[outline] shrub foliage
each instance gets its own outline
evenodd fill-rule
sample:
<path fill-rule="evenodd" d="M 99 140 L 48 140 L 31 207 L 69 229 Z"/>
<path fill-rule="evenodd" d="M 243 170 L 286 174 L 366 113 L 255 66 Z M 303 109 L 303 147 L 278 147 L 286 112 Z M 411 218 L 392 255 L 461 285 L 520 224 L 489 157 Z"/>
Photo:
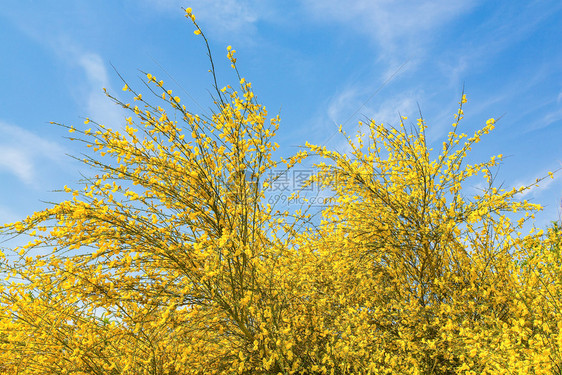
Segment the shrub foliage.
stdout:
<path fill-rule="evenodd" d="M 265 107 L 258 102 L 249 82 L 239 76 L 237 88 L 218 86 L 214 78 L 216 110 L 208 116 L 194 114 L 157 78 L 147 73 L 145 96 L 126 85 L 132 105 L 107 94 L 131 115 L 118 130 L 87 120 L 90 126 L 68 129 L 92 151 L 83 161 L 99 173 L 79 189 L 64 188 L 69 199 L 3 228 L 6 234 L 29 234 L 33 239 L 24 247 L 6 250 L 1 265 L 7 281 L 0 288 L 0 374 L 362 374 L 496 374 L 507 373 L 550 374 L 562 371 L 560 227 L 521 235 L 523 225 L 539 207 L 517 198 L 526 187 L 506 191 L 495 186 L 492 172 L 502 155 L 472 166 L 465 159 L 472 146 L 496 126 L 493 118 L 471 137 L 461 132 L 464 94 L 452 128 L 437 157 L 427 146 L 423 118 L 410 127 L 404 117 L 396 128 L 369 121 L 362 124 L 356 139 L 344 133 L 350 152 L 340 153 L 310 144 L 290 159 L 272 160 L 279 117 L 269 118 Z M 300 211 L 281 211 L 266 202 L 267 188 L 276 182 L 270 171 L 288 170 L 312 155 L 322 158 L 311 181 L 333 198 L 316 219 Z M 466 195 L 467 181 L 484 183 L 478 195 Z M 227 55 L 237 74 L 235 51 L 229 47 Z M 186 11 L 201 38 L 205 38 L 190 10 Z"/>

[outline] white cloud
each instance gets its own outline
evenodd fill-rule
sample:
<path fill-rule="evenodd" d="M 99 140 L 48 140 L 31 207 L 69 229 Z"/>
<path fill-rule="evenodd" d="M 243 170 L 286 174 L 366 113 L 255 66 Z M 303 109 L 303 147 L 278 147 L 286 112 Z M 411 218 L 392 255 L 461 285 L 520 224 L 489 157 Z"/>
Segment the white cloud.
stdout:
<path fill-rule="evenodd" d="M 436 30 L 460 15 L 470 11 L 478 2 L 465 0 L 454 1 L 444 0 L 425 0 L 413 2 L 406 0 L 361 0 L 344 3 L 333 0 L 306 0 L 305 4 L 310 12 L 311 16 L 321 21 L 327 20 L 342 23 L 372 37 L 383 49 L 382 59 L 393 62 L 397 56 L 401 59 L 415 59 Z"/>
<path fill-rule="evenodd" d="M 68 89 L 74 93 L 76 102 L 84 108 L 84 117 L 88 117 L 109 127 L 116 127 L 120 126 L 124 118 L 122 110 L 104 95 L 103 88 L 105 88 L 110 92 L 116 92 L 111 88 L 111 83 L 103 57 L 81 45 L 75 39 L 72 34 L 63 27 L 53 27 L 47 22 L 30 23 L 20 18 L 14 17 L 14 21 L 21 31 L 40 45 L 47 48 L 75 78 L 72 81 L 74 85 Z M 75 68 L 80 68 L 81 75 L 76 77 Z"/>
<path fill-rule="evenodd" d="M 373 119 L 378 123 L 397 123 L 401 116 L 412 116 L 418 114 L 417 105 L 417 99 L 421 95 L 414 90 L 408 90 L 387 98 L 382 101 L 373 99 L 372 95 L 368 96 L 371 92 L 371 90 L 357 86 L 353 86 L 345 89 L 339 94 L 335 96 L 330 100 L 327 111 L 327 114 L 331 122 L 338 125 L 343 124 L 345 129 L 356 125 L 359 120 Z"/>
<path fill-rule="evenodd" d="M 562 108 L 559 109 L 548 113 L 541 119 L 540 124 L 540 128 L 543 128 L 548 126 L 555 122 L 557 122 L 562 121 Z"/>
<path fill-rule="evenodd" d="M 34 175 L 34 166 L 32 161 L 30 155 L 20 149 L 4 145 L 0 145 L 0 170 L 3 169 L 7 170 L 18 177 L 23 182 L 27 184 L 32 184 Z"/>
<path fill-rule="evenodd" d="M 98 122 L 115 129 L 122 125 L 124 116 L 122 110 L 105 95 L 102 89 L 105 88 L 110 92 L 114 91 L 110 87 L 110 82 L 108 77 L 107 70 L 102 58 L 98 55 L 93 53 L 85 53 L 74 56 L 74 60 L 83 70 L 85 74 L 87 82 L 86 87 L 83 88 L 87 112 L 87 116 Z"/>
<path fill-rule="evenodd" d="M 91 53 L 87 53 L 80 56 L 79 57 L 77 62 L 84 70 L 89 81 L 94 83 L 98 83 L 104 87 L 109 84 L 107 73 L 103 61 L 99 55 Z"/>
<path fill-rule="evenodd" d="M 398 125 L 401 116 L 414 117 L 418 118 L 418 112 L 417 99 L 420 95 L 412 91 L 408 91 L 386 100 L 379 104 L 377 108 L 370 117 L 376 121 L 376 123 L 383 123 L 391 125 Z"/>
<path fill-rule="evenodd" d="M 347 122 L 349 117 L 360 107 L 362 106 L 359 100 L 359 91 L 357 87 L 350 87 L 345 89 L 339 94 L 333 97 L 328 105 L 327 114 L 332 123 L 338 126 Z"/>
<path fill-rule="evenodd" d="M 520 197 L 523 198 L 528 196 L 535 197 L 549 190 L 549 187 L 558 183 L 562 180 L 562 169 L 553 174 L 553 178 L 548 177 L 548 171 L 546 171 L 541 174 L 536 174 L 532 177 L 525 181 L 519 180 L 512 185 L 517 188 L 524 186 L 528 186 L 538 179 L 544 178 L 543 180 L 533 185 L 531 189 L 526 190 L 520 194 Z"/>
<path fill-rule="evenodd" d="M 104 88 L 110 93 L 114 93 L 104 59 L 98 54 L 87 50 L 76 43 L 67 34 L 57 34 L 45 39 L 40 39 L 41 42 L 45 42 L 58 59 L 66 64 L 69 70 L 79 68 L 81 72 L 81 76 L 77 77 L 74 86 L 69 89 L 74 93 L 76 102 L 83 108 L 83 115 L 93 120 L 110 128 L 118 128 L 122 126 L 124 121 L 124 114 L 121 108 L 105 95 Z"/>
<path fill-rule="evenodd" d="M 14 222 L 18 220 L 21 220 L 22 216 L 18 214 L 9 208 L 2 206 L 0 206 L 0 223 L 10 223 Z M 6 245 L 5 241 L 1 244 L 6 247 Z"/>
<path fill-rule="evenodd" d="M 98 54 L 88 50 L 75 43 L 69 35 L 63 34 L 56 34 L 49 37 L 37 37 L 39 41 L 47 45 L 59 60 L 64 61 L 69 69 L 80 68 L 82 75 L 75 81 L 75 85 L 71 89 L 75 95 L 75 99 L 84 111 L 83 115 L 93 120 L 110 128 L 118 128 L 122 126 L 124 121 L 124 114 L 121 108 L 105 95 L 103 91 L 104 87 L 109 93 L 114 93 L 104 59 Z"/>
<path fill-rule="evenodd" d="M 26 130 L 20 127 L 0 122 L 0 133 L 2 141 L 0 144 L 0 170 L 7 171 L 15 176 L 24 183 L 28 185 L 34 185 L 37 183 L 36 176 L 41 165 L 46 159 L 60 163 L 63 159 L 65 155 L 64 149 L 54 142 L 46 140 L 32 132 Z"/>
<path fill-rule="evenodd" d="M 371 92 L 356 85 L 346 88 L 339 94 L 334 96 L 330 101 L 324 117 L 328 117 L 329 121 L 322 121 L 322 129 L 323 138 L 321 144 L 324 145 L 331 143 L 333 148 L 342 153 L 347 153 L 351 152 L 351 148 L 346 139 L 339 134 L 338 129 L 339 125 L 343 125 L 343 128 L 348 135 L 355 139 L 359 121 L 364 122 L 370 120 L 374 120 L 378 124 L 382 123 L 394 126 L 398 124 L 401 116 L 416 116 L 418 112 L 417 100 L 422 94 L 413 90 L 405 91 L 381 101 L 368 99 L 372 98 L 368 96 Z M 326 123 L 333 124 L 327 127 Z"/>
<path fill-rule="evenodd" d="M 197 21 L 204 20 L 205 26 L 204 31 L 214 32 L 223 36 L 227 36 L 232 33 L 243 34 L 252 34 L 255 30 L 255 24 L 259 18 L 265 17 L 270 13 L 265 1 L 249 0 L 217 0 L 213 1 L 203 0 L 194 0 L 187 2 L 184 0 L 144 0 L 143 3 L 148 8 L 176 14 L 181 14 L 180 8 L 191 7 L 195 16 L 197 17 Z"/>

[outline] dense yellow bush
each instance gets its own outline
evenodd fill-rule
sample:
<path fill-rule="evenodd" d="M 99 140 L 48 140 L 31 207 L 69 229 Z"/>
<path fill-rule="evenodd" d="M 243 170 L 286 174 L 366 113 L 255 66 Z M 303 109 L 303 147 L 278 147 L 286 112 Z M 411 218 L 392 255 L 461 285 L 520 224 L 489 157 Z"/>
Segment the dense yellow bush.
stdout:
<path fill-rule="evenodd" d="M 460 132 L 464 94 L 452 128 L 436 159 L 426 145 L 424 120 L 409 128 L 403 121 L 395 128 L 372 122 L 362 124 L 357 140 L 346 135 L 351 149 L 347 155 L 309 144 L 290 160 L 273 161 L 271 155 L 278 147 L 273 140 L 280 118 L 269 119 L 266 109 L 257 102 L 249 82 L 240 77 L 238 89 L 216 87 L 216 112 L 205 118 L 194 114 L 158 79 L 148 73 L 149 96 L 124 86 L 134 99 L 132 104 L 113 99 L 132 114 L 121 131 L 87 120 L 89 129 L 68 128 L 94 152 L 83 161 L 100 172 L 81 189 L 64 188 L 69 199 L 3 228 L 7 234 L 29 234 L 34 238 L 28 245 L 8 251 L 1 264 L 8 280 L 0 288 L 0 373 L 5 374 L 408 374 L 549 374 L 562 372 L 560 227 L 521 235 L 523 225 L 539 207 L 516 198 L 527 187 L 505 191 L 494 187 L 492 172 L 502 155 L 473 166 L 464 161 L 472 146 L 495 127 L 493 119 L 471 137 Z M 309 183 L 319 184 L 334 199 L 322 210 L 320 223 L 313 226 L 310 216 L 300 212 L 280 212 L 266 202 L 267 187 L 275 182 L 268 171 L 291 168 L 312 154 L 325 158 Z M 466 196 L 466 181 L 481 178 L 488 185 L 479 195 Z M 228 58 L 236 70 L 235 51 L 228 47 Z M 197 35 L 204 37 L 189 8 L 186 14 L 195 23 Z"/>

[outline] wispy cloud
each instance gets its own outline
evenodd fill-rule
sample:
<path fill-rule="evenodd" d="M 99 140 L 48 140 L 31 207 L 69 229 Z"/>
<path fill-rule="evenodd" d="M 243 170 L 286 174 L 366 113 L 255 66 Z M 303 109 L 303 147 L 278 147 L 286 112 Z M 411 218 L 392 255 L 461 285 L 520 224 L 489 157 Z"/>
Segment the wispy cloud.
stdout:
<path fill-rule="evenodd" d="M 20 215 L 9 208 L 4 206 L 0 205 L 0 223 L 11 223 L 21 219 L 21 215 Z M 1 244 L 5 246 L 4 242 Z"/>
<path fill-rule="evenodd" d="M 530 185 L 539 179 L 545 179 L 535 184 L 532 188 L 521 193 L 520 196 L 522 198 L 532 196 L 530 197 L 534 197 L 539 195 L 547 191 L 552 187 L 558 185 L 562 180 L 562 171 L 558 171 L 557 173 L 553 174 L 552 178 L 548 177 L 548 171 L 544 171 L 540 174 L 535 173 L 526 180 L 518 180 L 512 185 L 517 188 Z"/>
<path fill-rule="evenodd" d="M 34 171 L 34 166 L 30 156 L 20 149 L 10 146 L 0 145 L 0 169 L 3 169 L 15 175 L 23 182 L 29 185 L 33 183 Z"/>
<path fill-rule="evenodd" d="M 414 90 L 404 92 L 385 100 L 377 105 L 376 109 L 371 116 L 377 123 L 385 123 L 391 125 L 396 125 L 399 121 L 401 116 L 413 116 L 418 117 L 418 101 L 421 95 Z"/>
<path fill-rule="evenodd" d="M 87 110 L 87 115 L 96 121 L 114 129 L 122 126 L 124 115 L 120 107 L 116 105 L 103 93 L 102 89 L 105 88 L 112 92 L 110 83 L 104 61 L 98 54 L 92 53 L 82 53 L 74 56 L 76 64 L 82 68 L 86 78 L 86 85 L 82 89 Z"/>
<path fill-rule="evenodd" d="M 80 41 L 75 39 L 65 24 L 60 21 L 54 26 L 41 17 L 35 20 L 39 22 L 30 22 L 15 12 L 10 18 L 21 32 L 25 34 L 43 48 L 47 49 L 73 77 L 72 81 L 73 85 L 68 90 L 74 94 L 76 102 L 84 109 L 83 117 L 89 117 L 109 127 L 119 127 L 124 118 L 121 109 L 105 96 L 102 88 L 106 88 L 109 92 L 116 92 L 111 86 L 111 81 L 108 74 L 107 63 L 101 55 L 83 45 Z"/>
<path fill-rule="evenodd" d="M 79 68 L 81 73 L 77 78 L 75 86 L 70 88 L 75 95 L 75 99 L 80 106 L 84 108 L 84 117 L 88 117 L 111 128 L 118 128 L 123 125 L 124 118 L 124 114 L 121 108 L 114 104 L 105 94 L 102 89 L 114 93 L 115 91 L 111 84 L 106 63 L 100 54 L 90 51 L 72 39 L 70 35 L 58 33 L 50 36 L 45 36 L 45 43 L 51 50 L 59 60 L 64 62 L 70 71 Z"/>
<path fill-rule="evenodd" d="M 360 94 L 358 87 L 348 87 L 338 94 L 331 98 L 327 111 L 327 115 L 331 122 L 337 126 L 347 123 L 351 115 L 362 106 L 359 96 Z"/>
<path fill-rule="evenodd" d="M 322 145 L 327 145 L 329 144 L 341 153 L 349 153 L 351 148 L 346 139 L 339 134 L 338 129 L 341 124 L 347 134 L 353 137 L 355 136 L 359 121 L 375 120 L 376 123 L 383 123 L 389 125 L 396 125 L 399 121 L 401 116 L 414 116 L 418 114 L 418 107 L 417 101 L 421 94 L 414 90 L 407 90 L 395 95 L 392 95 L 383 100 L 369 100 L 370 91 L 358 85 L 348 87 L 332 97 L 328 104 L 325 112 L 322 116 L 323 120 L 319 122 L 322 126 L 321 132 L 323 136 Z"/>
<path fill-rule="evenodd" d="M 248 36 L 256 32 L 255 23 L 261 18 L 267 17 L 270 12 L 266 2 L 254 0 L 218 0 L 214 1 L 202 0 L 196 0 L 190 1 L 188 5 L 184 0 L 142 0 L 143 5 L 151 9 L 172 14 L 181 14 L 180 9 L 188 6 L 192 8 L 198 20 L 204 20 L 206 27 L 205 31 L 217 34 L 223 37 L 227 37 L 233 33 Z"/>
<path fill-rule="evenodd" d="M 56 143 L 48 140 L 20 127 L 0 122 L 0 133 L 2 141 L 0 143 L 0 169 L 12 174 L 25 184 L 36 187 L 39 182 L 35 179 L 41 164 L 48 160 L 61 163 L 65 155 L 64 149 Z"/>
<path fill-rule="evenodd" d="M 110 128 L 116 129 L 122 127 L 124 122 L 124 111 L 106 96 L 103 90 L 104 89 L 111 93 L 115 93 L 116 91 L 111 84 L 106 63 L 101 55 L 87 50 L 76 43 L 67 35 L 57 35 L 52 37 L 49 44 L 55 54 L 60 60 L 65 62 L 70 72 L 78 67 L 81 74 L 77 77 L 75 86 L 70 89 L 74 94 L 76 102 L 84 109 L 83 117 L 88 117 Z"/>
<path fill-rule="evenodd" d="M 406 90 L 394 95 L 389 96 L 383 100 L 368 100 L 370 91 L 363 87 L 358 86 L 354 86 L 343 90 L 340 94 L 336 95 L 330 100 L 327 111 L 327 115 L 331 122 L 338 125 L 342 124 L 350 129 L 355 126 L 359 120 L 372 119 L 379 123 L 397 124 L 401 116 L 410 116 L 417 115 L 417 101 L 422 95 L 416 90 Z"/>
<path fill-rule="evenodd" d="M 562 121 L 562 108 L 557 109 L 557 110 L 546 113 L 539 123 L 541 128 L 547 127 L 553 123 Z M 539 127 L 538 126 L 534 129 L 538 129 Z"/>
<path fill-rule="evenodd" d="M 311 16 L 321 21 L 326 20 L 342 23 L 372 37 L 382 49 L 381 58 L 387 61 L 392 61 L 398 57 L 399 60 L 415 58 L 422 51 L 434 32 L 459 16 L 471 10 L 478 2 L 465 0 L 456 1 L 440 0 L 429 0 L 413 2 L 406 0 L 362 0 L 345 3 L 333 0 L 305 0 L 306 7 L 310 12 Z"/>
<path fill-rule="evenodd" d="M 549 227 L 552 220 L 559 220 L 561 217 L 560 211 L 561 203 L 560 189 L 562 180 L 562 173 L 559 172 L 554 174 L 553 178 L 547 178 L 541 181 L 530 189 L 523 192 L 517 197 L 520 199 L 524 199 L 533 203 L 539 203 L 543 208 L 542 212 L 536 215 L 534 223 L 536 227 L 543 228 Z M 520 180 L 512 186 L 516 187 L 527 186 L 534 182 L 538 178 L 543 178 L 545 175 L 548 176 L 546 171 L 542 174 L 535 174 L 527 180 L 524 181 Z"/>

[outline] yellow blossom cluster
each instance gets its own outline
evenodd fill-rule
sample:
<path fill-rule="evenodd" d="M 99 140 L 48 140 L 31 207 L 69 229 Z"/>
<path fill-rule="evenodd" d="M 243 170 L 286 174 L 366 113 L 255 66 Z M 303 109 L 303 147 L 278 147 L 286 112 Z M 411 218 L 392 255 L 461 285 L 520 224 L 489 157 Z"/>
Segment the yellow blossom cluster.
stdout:
<path fill-rule="evenodd" d="M 150 93 L 143 95 L 127 84 L 122 89 L 131 95 L 134 105 L 107 94 L 130 115 L 120 129 L 112 129 L 87 118 L 88 129 L 67 128 L 91 150 L 82 161 L 98 173 L 79 188 L 63 187 L 68 199 L 0 229 L 6 235 L 30 235 L 27 245 L 0 252 L 0 270 L 6 280 L 0 284 L 0 374 L 125 374 L 544 374 L 562 372 L 562 289 L 561 230 L 559 226 L 522 235 L 524 225 L 540 207 L 517 198 L 528 187 L 506 190 L 494 186 L 492 170 L 501 160 L 501 155 L 473 165 L 466 162 L 468 152 L 497 124 L 492 118 L 471 137 L 459 132 L 466 98 L 463 94 L 453 126 L 437 157 L 427 145 L 424 120 L 408 127 L 405 116 L 395 128 L 371 121 L 362 125 L 355 141 L 340 127 L 351 148 L 348 154 L 309 144 L 292 158 L 273 160 L 280 117 L 269 118 L 265 107 L 258 103 L 250 83 L 238 75 L 237 90 L 230 86 L 219 89 L 213 68 L 217 110 L 208 116 L 191 112 L 165 84 L 149 73 L 146 77 Z M 313 154 L 325 159 L 309 182 L 318 184 L 334 198 L 322 210 L 319 224 L 304 211 L 280 211 L 266 202 L 267 187 L 276 182 L 268 171 L 293 168 Z M 476 196 L 466 196 L 466 183 L 481 177 L 487 186 Z M 235 51 L 229 46 L 227 57 L 237 73 Z M 189 7 L 185 13 L 204 37 Z"/>

